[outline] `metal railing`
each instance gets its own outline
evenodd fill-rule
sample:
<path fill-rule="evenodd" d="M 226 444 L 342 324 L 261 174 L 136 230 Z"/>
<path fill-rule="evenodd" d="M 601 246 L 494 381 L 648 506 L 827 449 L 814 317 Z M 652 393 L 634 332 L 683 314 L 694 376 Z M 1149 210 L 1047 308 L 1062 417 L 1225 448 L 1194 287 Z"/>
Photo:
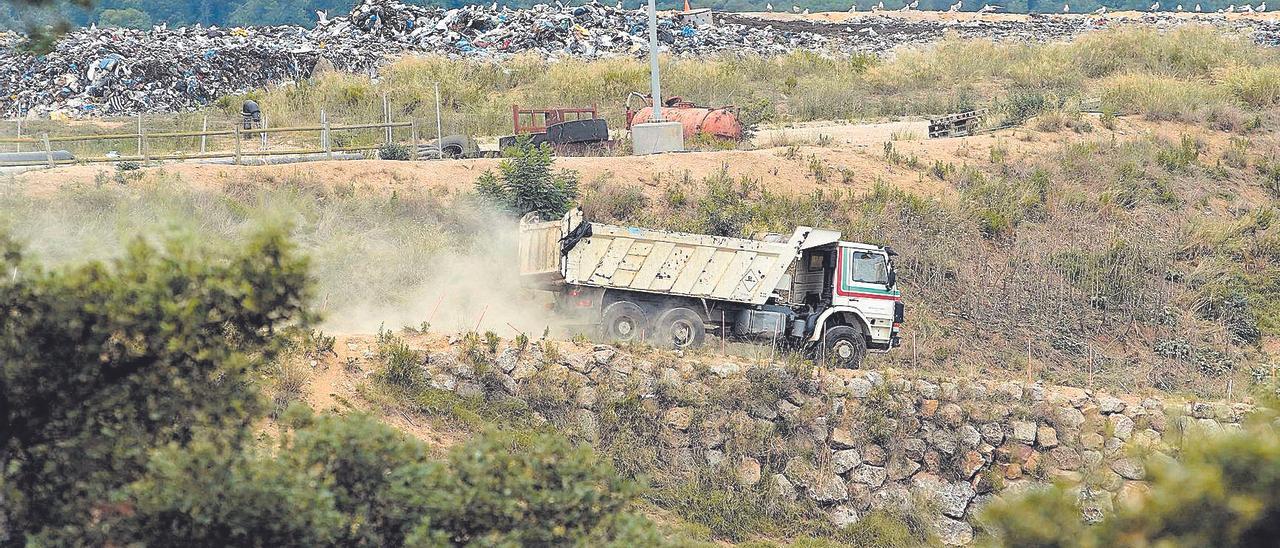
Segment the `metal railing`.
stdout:
<path fill-rule="evenodd" d="M 412 160 L 417 160 L 419 152 L 418 120 L 403 122 L 390 122 L 344 125 L 331 125 L 322 115 L 322 124 L 312 126 L 243 129 L 239 124 L 230 130 L 192 131 L 148 133 L 140 124 L 138 133 L 96 134 L 51 136 L 46 132 L 37 137 L 0 137 L 0 144 L 34 144 L 41 148 L 32 152 L 44 152 L 44 160 L 26 160 L 0 161 L 0 166 L 8 167 L 109 162 L 233 158 L 236 164 L 241 164 L 244 157 L 320 154 L 327 154 L 331 159 L 335 152 L 369 151 L 396 142 L 392 133 L 395 128 L 410 128 L 409 152 Z M 52 143 L 110 140 L 115 139 L 136 139 L 138 152 L 134 155 L 109 155 L 67 159 L 54 159 Z M 297 148 L 274 150 L 266 150 L 265 137 L 271 134 L 297 133 L 300 132 L 319 132 L 320 146 L 316 148 Z M 331 131 L 378 129 L 385 133 L 381 143 L 358 146 L 333 146 Z M 201 138 L 200 152 L 177 152 L 154 154 L 149 152 L 148 140 L 163 138 Z M 234 145 L 232 149 L 216 151 L 205 151 L 205 142 L 210 137 L 223 137 L 232 136 Z M 245 150 L 244 141 L 249 136 L 263 137 L 263 145 L 257 150 Z"/>

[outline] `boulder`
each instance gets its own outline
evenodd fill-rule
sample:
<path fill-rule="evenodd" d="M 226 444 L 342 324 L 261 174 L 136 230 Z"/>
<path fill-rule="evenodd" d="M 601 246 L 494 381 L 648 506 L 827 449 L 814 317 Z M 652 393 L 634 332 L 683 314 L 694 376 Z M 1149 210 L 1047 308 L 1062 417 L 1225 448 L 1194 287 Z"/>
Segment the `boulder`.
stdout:
<path fill-rule="evenodd" d="M 959 482 L 945 483 L 937 490 L 935 498 L 940 512 L 946 516 L 958 519 L 963 518 L 969 503 L 977 493 L 969 483 L 965 482 Z"/>
<path fill-rule="evenodd" d="M 902 442 L 903 455 L 908 459 L 917 462 L 921 461 L 924 455 L 926 447 L 924 440 L 917 438 L 908 438 Z"/>
<path fill-rule="evenodd" d="M 851 397 L 862 399 L 868 396 L 872 388 L 871 382 L 866 379 L 860 378 L 854 378 L 847 381 L 846 386 L 848 393 Z"/>
<path fill-rule="evenodd" d="M 914 461 L 903 458 L 897 458 L 890 461 L 886 469 L 888 479 L 894 481 L 900 481 L 908 479 L 921 469 L 921 465 Z"/>
<path fill-rule="evenodd" d="M 832 455 L 831 461 L 834 472 L 838 474 L 843 474 L 856 467 L 862 463 L 860 453 L 855 449 L 836 450 Z"/>
<path fill-rule="evenodd" d="M 756 459 L 752 457 L 743 457 L 738 463 L 736 472 L 738 480 L 742 486 L 748 486 L 754 485 L 759 482 L 762 476 L 762 470 L 760 462 Z"/>
<path fill-rule="evenodd" d="M 1125 402 L 1117 398 L 1103 395 L 1097 398 L 1098 411 L 1104 415 L 1123 413 L 1127 407 Z"/>
<path fill-rule="evenodd" d="M 958 405 L 954 403 L 947 403 L 938 408 L 938 418 L 942 423 L 951 428 L 959 428 L 963 423 L 965 418 L 965 414 L 962 408 Z"/>
<path fill-rule="evenodd" d="M 984 458 L 978 451 L 970 450 L 963 454 L 957 463 L 957 467 L 963 479 L 971 479 L 986 463 Z"/>
<path fill-rule="evenodd" d="M 844 480 L 837 475 L 830 473 L 819 473 L 815 479 L 812 485 L 808 487 L 808 494 L 811 499 L 819 503 L 826 503 L 843 501 L 848 499 L 848 490 Z"/>
<path fill-rule="evenodd" d="M 835 427 L 831 433 L 830 446 L 837 449 L 851 449 L 855 447 L 855 440 L 848 429 L 840 427 Z"/>
<path fill-rule="evenodd" d="M 689 428 L 691 421 L 691 413 L 689 409 L 682 407 L 672 407 L 665 412 L 663 419 L 665 424 L 674 429 L 684 431 Z"/>
<path fill-rule="evenodd" d="M 884 467 L 873 466 L 864 464 L 853 469 L 849 474 L 849 481 L 869 485 L 874 488 L 882 485 L 887 477 L 887 472 Z"/>
<path fill-rule="evenodd" d="M 1132 480 L 1140 480 L 1145 479 L 1145 467 L 1141 461 L 1132 457 L 1118 459 L 1111 464 L 1111 469 L 1117 474 L 1125 479 Z"/>
<path fill-rule="evenodd" d="M 1024 421 L 1014 421 L 1011 425 L 1011 437 L 1018 442 L 1027 445 L 1031 445 L 1035 442 L 1037 430 L 1037 426 L 1034 422 Z"/>
<path fill-rule="evenodd" d="M 1004 429 L 999 423 L 986 423 L 979 426 L 979 431 L 984 441 L 993 446 L 1000 446 L 1004 441 Z"/>
<path fill-rule="evenodd" d="M 1036 440 L 1037 438 L 1037 446 L 1043 449 L 1051 449 L 1058 446 L 1058 439 L 1056 430 L 1049 426 L 1042 426 L 1037 429 Z"/>
<path fill-rule="evenodd" d="M 1080 469 L 1082 462 L 1080 455 L 1072 448 L 1065 446 L 1058 446 L 1049 451 L 1049 455 L 1052 459 L 1054 466 L 1061 470 L 1076 470 Z"/>
<path fill-rule="evenodd" d="M 771 479 L 775 493 L 781 498 L 785 500 L 795 500 L 797 497 L 797 492 L 794 485 L 784 474 L 779 473 L 773 475 Z"/>
<path fill-rule="evenodd" d="M 960 443 L 969 448 L 975 448 L 983 441 L 983 437 L 976 427 L 968 424 L 964 424 L 958 429 L 956 433 Z"/>
<path fill-rule="evenodd" d="M 879 445 L 873 444 L 869 444 L 862 451 L 863 462 L 875 466 L 883 466 L 887 461 L 887 454 L 883 448 Z"/>
<path fill-rule="evenodd" d="M 934 523 L 934 529 L 937 534 L 939 542 L 949 546 L 963 546 L 968 545 L 973 542 L 974 536 L 973 529 L 971 525 L 965 521 L 953 519 L 943 516 L 939 516 Z"/>
<path fill-rule="evenodd" d="M 842 504 L 833 507 L 827 511 L 829 517 L 832 523 L 837 527 L 842 528 L 857 523 L 860 517 L 857 511 L 852 505 Z"/>
<path fill-rule="evenodd" d="M 1128 440 L 1132 434 L 1135 426 L 1133 421 L 1127 416 L 1119 414 L 1113 414 L 1108 417 L 1109 426 L 1114 436 L 1122 440 Z"/>

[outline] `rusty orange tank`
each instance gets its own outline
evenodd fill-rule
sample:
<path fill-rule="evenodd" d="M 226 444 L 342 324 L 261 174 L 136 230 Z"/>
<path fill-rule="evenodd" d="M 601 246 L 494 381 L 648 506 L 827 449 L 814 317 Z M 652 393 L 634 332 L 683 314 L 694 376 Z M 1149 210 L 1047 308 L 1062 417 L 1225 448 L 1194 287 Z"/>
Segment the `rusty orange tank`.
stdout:
<path fill-rule="evenodd" d="M 688 140 L 699 134 L 707 134 L 717 138 L 733 140 L 741 140 L 743 136 L 743 127 L 730 107 L 711 108 L 697 106 L 674 95 L 665 101 L 662 110 L 663 120 L 680 122 L 683 126 L 683 138 Z M 649 122 L 653 116 L 652 106 L 645 106 L 636 111 L 628 111 L 628 128 L 633 124 Z"/>

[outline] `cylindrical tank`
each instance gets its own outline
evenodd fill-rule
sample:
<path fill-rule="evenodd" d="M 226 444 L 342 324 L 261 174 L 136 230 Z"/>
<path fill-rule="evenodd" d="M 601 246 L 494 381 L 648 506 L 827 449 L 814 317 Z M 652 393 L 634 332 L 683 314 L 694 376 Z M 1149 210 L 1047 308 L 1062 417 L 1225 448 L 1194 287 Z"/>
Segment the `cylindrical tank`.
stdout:
<path fill-rule="evenodd" d="M 661 109 L 664 120 L 680 122 L 683 126 L 683 136 L 687 141 L 701 132 L 721 139 L 740 140 L 743 135 L 743 128 L 733 112 L 724 108 L 710 108 L 693 106 L 691 103 L 671 101 Z M 651 106 L 646 106 L 635 112 L 630 121 L 631 124 L 650 122 L 654 111 Z"/>

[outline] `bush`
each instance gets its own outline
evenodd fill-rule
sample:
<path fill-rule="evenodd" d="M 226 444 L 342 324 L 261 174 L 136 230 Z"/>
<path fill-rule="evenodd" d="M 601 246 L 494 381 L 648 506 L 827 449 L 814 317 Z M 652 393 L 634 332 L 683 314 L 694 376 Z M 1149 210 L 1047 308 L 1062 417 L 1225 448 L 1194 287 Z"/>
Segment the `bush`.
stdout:
<path fill-rule="evenodd" d="M 1114 546 L 1199 546 L 1240 547 L 1271 545 L 1280 533 L 1280 440 L 1273 429 L 1268 426 L 1251 428 L 1247 431 L 1185 441 L 1178 461 L 1157 454 L 1145 460 L 1151 488 L 1147 494 L 1117 506 L 1116 511 L 1094 527 L 1085 526 L 1080 518 L 1079 496 L 1062 487 L 1045 488 L 992 504 L 984 515 L 996 546 L 1091 547 Z"/>
<path fill-rule="evenodd" d="M 396 143 L 384 143 L 378 150 L 378 157 L 383 160 L 406 161 L 411 160 L 411 152 L 408 146 Z"/>
<path fill-rule="evenodd" d="M 423 365 L 424 358 L 421 352 L 410 348 L 404 340 L 389 331 L 380 330 L 376 341 L 377 351 L 377 357 L 383 364 L 383 369 L 380 375 L 381 381 L 391 386 L 407 390 L 415 390 L 425 386 L 426 380 Z"/>
<path fill-rule="evenodd" d="M 507 157 L 500 163 L 497 174 L 490 170 L 478 177 L 475 185 L 477 193 L 486 201 L 499 208 L 520 216 L 536 211 L 544 218 L 558 218 L 566 212 L 578 196 L 578 174 L 567 169 L 554 174 L 551 169 L 553 161 L 550 147 L 545 143 L 539 146 L 532 145 L 527 138 L 522 138 L 515 147 L 510 147 L 502 153 Z"/>

